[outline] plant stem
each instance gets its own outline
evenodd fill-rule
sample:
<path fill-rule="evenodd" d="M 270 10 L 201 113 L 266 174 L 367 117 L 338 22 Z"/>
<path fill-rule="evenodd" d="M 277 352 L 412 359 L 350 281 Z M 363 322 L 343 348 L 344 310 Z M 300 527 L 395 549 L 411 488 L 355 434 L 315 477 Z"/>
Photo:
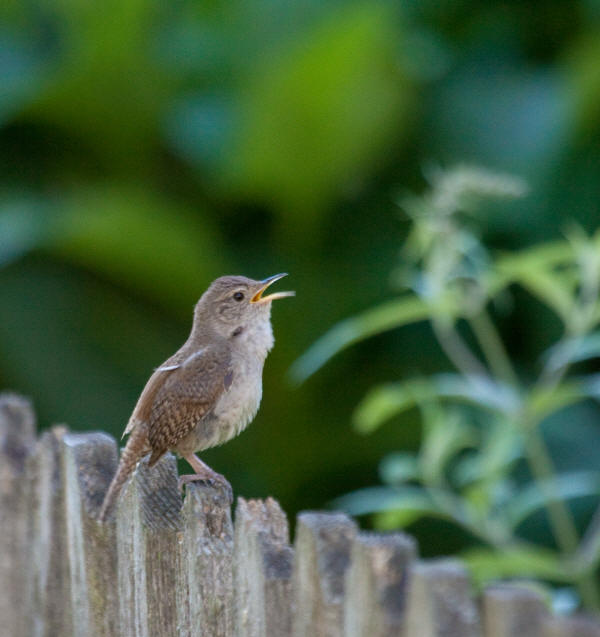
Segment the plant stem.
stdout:
<path fill-rule="evenodd" d="M 514 386 L 518 386 L 518 378 L 510 361 L 503 343 L 493 322 L 484 307 L 482 311 L 470 318 L 469 322 L 493 373 L 499 378 Z"/>
<path fill-rule="evenodd" d="M 595 511 L 591 521 L 588 526 L 575 556 L 575 565 L 577 570 L 595 571 L 600 557 L 600 506 L 598 506 Z"/>
<path fill-rule="evenodd" d="M 571 558 L 576 553 L 579 543 L 579 538 L 572 515 L 565 503 L 557 494 L 557 489 L 553 486 L 556 473 L 545 443 L 538 428 L 533 427 L 528 430 L 527 449 L 527 458 L 533 475 L 547 502 L 547 508 L 550 524 L 560 550 L 565 558 Z M 585 573 L 578 578 L 576 583 L 583 602 L 589 610 L 594 610 L 600 609 L 600 590 L 593 574 Z"/>
<path fill-rule="evenodd" d="M 552 487 L 556 473 L 548 450 L 539 429 L 539 425 L 528 427 L 528 459 L 533 476 L 543 490 L 548 503 L 547 508 L 552 529 L 557 542 L 566 559 L 577 560 L 586 541 L 580 542 L 572 515 L 565 502 L 556 496 L 557 490 Z M 576 583 L 582 600 L 587 608 L 596 611 L 600 609 L 600 592 L 597 581 L 593 572 L 586 571 L 578 574 Z M 550 360 L 545 367 L 535 385 L 534 389 L 543 388 L 548 391 L 555 389 L 566 375 L 570 366 L 570 357 L 566 357 L 566 362 L 558 367 L 553 368 Z M 568 343 L 574 336 L 567 331 L 559 345 Z"/>
<path fill-rule="evenodd" d="M 546 446 L 538 429 L 534 428 L 529 431 L 527 443 L 529 453 L 528 458 L 531 470 L 548 504 L 548 511 L 551 524 L 555 528 L 557 544 L 563 553 L 571 553 L 575 551 L 580 541 L 572 518 L 565 504 L 556 494 L 556 490 L 553 485 L 555 480 L 555 471 Z"/>
<path fill-rule="evenodd" d="M 555 368 L 552 363 L 552 358 L 550 358 L 542 370 L 539 378 L 535 385 L 536 388 L 554 389 L 563 379 L 569 370 L 570 366 L 570 356 L 565 356 L 565 362 Z M 557 349 L 569 347 L 574 349 L 574 340 L 577 334 L 571 334 L 568 330 L 556 345 Z"/>
<path fill-rule="evenodd" d="M 493 547 L 500 551 L 515 543 L 508 529 L 502 527 L 501 534 L 497 530 L 491 531 L 489 523 L 484 523 L 479 519 L 475 519 L 469 514 L 467 506 L 463 499 L 445 488 L 426 487 L 426 490 L 435 506 L 457 525 L 467 531 L 475 537 L 479 538 L 483 543 Z"/>
<path fill-rule="evenodd" d="M 433 330 L 439 343 L 447 357 L 460 373 L 466 376 L 481 376 L 488 377 L 489 373 L 485 367 L 470 350 L 454 327 L 453 325 L 442 325 L 437 319 L 432 319 L 432 324 Z"/>

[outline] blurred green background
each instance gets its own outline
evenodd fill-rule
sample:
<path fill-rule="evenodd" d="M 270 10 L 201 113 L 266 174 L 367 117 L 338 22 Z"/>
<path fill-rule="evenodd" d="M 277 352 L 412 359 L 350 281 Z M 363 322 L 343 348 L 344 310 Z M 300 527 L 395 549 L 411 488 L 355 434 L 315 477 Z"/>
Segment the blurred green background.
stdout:
<path fill-rule="evenodd" d="M 0 385 L 33 397 L 42 427 L 64 421 L 77 430 L 103 429 L 119 436 L 150 373 L 187 338 L 193 305 L 212 279 L 226 273 L 260 278 L 285 270 L 291 275 L 279 289 L 295 289 L 298 297 L 275 304 L 273 315 L 277 345 L 265 365 L 263 406 L 252 426 L 236 440 L 202 455 L 210 465 L 228 476 L 237 495 L 276 497 L 288 512 L 323 507 L 336 495 L 377 482 L 377 463 L 387 450 L 414 448 L 420 437 L 416 417 L 409 415 L 365 438 L 349 428 L 350 414 L 367 389 L 377 383 L 448 367 L 425 326 L 419 325 L 376 337 L 344 352 L 300 387 L 292 387 L 285 374 L 295 359 L 332 324 L 391 296 L 390 277 L 407 225 L 395 203 L 400 192 L 423 189 L 423 168 L 469 161 L 522 175 L 532 188 L 526 199 L 496 205 L 480 218 L 487 245 L 508 249 L 559 236 L 570 218 L 594 230 L 600 211 L 600 2 L 596 0 L 532 2 L 423 1 L 407 2 L 296 0 L 158 1 L 4 0 L 0 17 Z M 559 329 L 534 303 L 517 297 L 519 314 L 508 315 L 503 326 L 524 374 Z M 424 553 L 451 551 L 464 539 L 426 525 L 417 528 Z M 574 453 L 590 453 L 590 410 L 572 414 Z"/>

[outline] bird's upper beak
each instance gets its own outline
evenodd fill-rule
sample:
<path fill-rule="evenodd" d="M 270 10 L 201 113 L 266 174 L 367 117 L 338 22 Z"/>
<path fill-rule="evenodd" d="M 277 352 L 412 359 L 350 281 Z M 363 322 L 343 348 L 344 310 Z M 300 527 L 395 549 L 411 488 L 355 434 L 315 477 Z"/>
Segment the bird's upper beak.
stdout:
<path fill-rule="evenodd" d="M 294 296 L 296 292 L 290 291 L 286 291 L 273 293 L 263 297 L 263 292 L 273 283 L 287 275 L 287 273 L 281 273 L 268 277 L 260 282 L 260 286 L 257 291 L 252 297 L 250 301 L 252 303 L 258 303 L 263 304 L 277 299 Z"/>

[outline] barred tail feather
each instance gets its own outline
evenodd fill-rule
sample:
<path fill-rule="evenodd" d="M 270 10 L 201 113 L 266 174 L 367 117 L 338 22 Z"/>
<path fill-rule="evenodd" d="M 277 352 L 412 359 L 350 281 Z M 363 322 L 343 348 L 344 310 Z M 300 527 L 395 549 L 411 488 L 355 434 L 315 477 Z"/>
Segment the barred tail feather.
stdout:
<path fill-rule="evenodd" d="M 145 427 L 140 424 L 133 429 L 121 456 L 117 471 L 111 482 L 103 502 L 98 518 L 101 523 L 105 522 L 114 505 L 122 487 L 134 469 L 137 463 L 144 455 L 150 451 Z"/>

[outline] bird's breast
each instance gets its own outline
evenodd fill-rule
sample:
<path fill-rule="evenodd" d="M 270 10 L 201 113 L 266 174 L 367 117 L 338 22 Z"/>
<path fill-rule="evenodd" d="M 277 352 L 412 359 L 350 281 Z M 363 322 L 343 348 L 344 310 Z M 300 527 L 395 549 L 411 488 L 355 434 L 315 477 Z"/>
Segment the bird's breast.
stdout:
<path fill-rule="evenodd" d="M 245 365 L 239 365 L 234 369 L 232 385 L 221 396 L 214 407 L 212 415 L 216 422 L 215 433 L 215 439 L 210 446 L 220 445 L 236 436 L 248 426 L 255 416 L 258 410 L 262 395 L 262 366 L 258 369 Z"/>

